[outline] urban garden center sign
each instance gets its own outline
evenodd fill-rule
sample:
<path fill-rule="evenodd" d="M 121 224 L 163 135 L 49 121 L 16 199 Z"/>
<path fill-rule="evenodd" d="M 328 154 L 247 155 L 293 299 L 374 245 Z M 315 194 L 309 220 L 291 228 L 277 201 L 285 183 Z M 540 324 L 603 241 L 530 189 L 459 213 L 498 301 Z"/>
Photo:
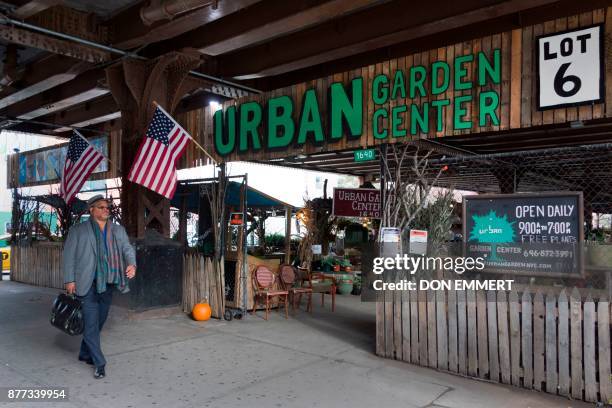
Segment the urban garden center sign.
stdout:
<path fill-rule="evenodd" d="M 249 101 L 217 111 L 213 118 L 215 152 L 223 157 L 235 153 L 282 150 L 301 147 L 308 144 L 317 145 L 361 138 L 364 133 L 364 123 L 371 124 L 374 139 L 402 138 L 432 131 L 439 132 L 444 131 L 446 109 L 453 109 L 452 121 L 449 125 L 455 129 L 468 130 L 474 127 L 497 126 L 500 122 L 499 113 L 500 97 L 498 92 L 487 88 L 501 83 L 501 49 L 493 49 L 488 55 L 483 52 L 461 55 L 449 61 L 440 60 L 432 62 L 429 66 L 415 65 L 389 73 L 375 76 L 367 93 L 363 89 L 366 85 L 362 77 L 353 78 L 346 86 L 341 82 L 331 83 L 327 90 L 326 112 L 322 111 L 321 97 L 315 88 L 307 89 L 302 96 L 300 110 L 296 111 L 296 100 L 286 95 L 269 98 L 265 104 L 257 101 Z M 368 109 L 364 110 L 364 104 L 374 104 L 372 112 Z M 477 102 L 478 110 L 466 107 Z M 451 97 L 446 93 L 451 86 L 454 91 Z M 420 98 L 426 97 L 431 100 L 421 102 Z"/>

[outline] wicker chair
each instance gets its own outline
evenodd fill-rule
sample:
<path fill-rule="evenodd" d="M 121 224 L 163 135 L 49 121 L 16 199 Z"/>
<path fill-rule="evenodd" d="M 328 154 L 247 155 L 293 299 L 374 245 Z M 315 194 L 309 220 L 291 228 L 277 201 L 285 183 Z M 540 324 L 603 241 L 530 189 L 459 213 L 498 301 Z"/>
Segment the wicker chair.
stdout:
<path fill-rule="evenodd" d="M 288 291 L 290 296 L 290 300 L 293 309 L 298 309 L 301 302 L 301 296 L 305 295 L 308 297 L 306 310 L 312 313 L 312 288 L 304 286 L 304 282 L 307 281 L 306 276 L 299 276 L 298 273 L 294 267 L 286 264 L 280 266 L 279 271 L 280 281 L 284 289 Z"/>
<path fill-rule="evenodd" d="M 332 307 L 332 312 L 336 311 L 335 310 L 335 300 L 337 284 L 335 279 L 332 277 L 327 277 L 322 273 L 311 273 L 308 269 L 304 268 L 298 267 L 298 271 L 306 275 L 307 277 L 303 286 L 311 288 L 313 293 L 321 293 L 321 306 L 324 307 L 324 297 L 327 293 L 327 295 L 331 295 Z"/>
<path fill-rule="evenodd" d="M 288 296 L 289 292 L 286 290 L 275 289 L 275 284 L 277 276 L 265 266 L 262 265 L 257 267 L 252 275 L 254 293 L 254 302 L 252 314 L 255 314 L 258 304 L 265 305 L 265 320 L 268 320 L 268 316 L 271 305 L 271 298 L 278 297 L 278 302 L 284 302 L 286 318 L 288 318 Z"/>

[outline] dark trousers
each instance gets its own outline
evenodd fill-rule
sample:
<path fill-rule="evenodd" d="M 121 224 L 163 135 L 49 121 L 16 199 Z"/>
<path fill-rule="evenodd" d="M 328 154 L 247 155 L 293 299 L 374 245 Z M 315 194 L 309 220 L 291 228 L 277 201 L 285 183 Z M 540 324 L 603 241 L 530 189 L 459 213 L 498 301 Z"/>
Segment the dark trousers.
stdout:
<path fill-rule="evenodd" d="M 82 303 L 82 308 L 84 324 L 84 329 L 79 356 L 82 359 L 92 359 L 95 366 L 100 367 L 105 365 L 106 361 L 101 349 L 100 333 L 107 318 L 112 299 L 113 285 L 107 285 L 107 289 L 105 292 L 98 294 L 94 283 L 85 296 L 79 297 Z"/>

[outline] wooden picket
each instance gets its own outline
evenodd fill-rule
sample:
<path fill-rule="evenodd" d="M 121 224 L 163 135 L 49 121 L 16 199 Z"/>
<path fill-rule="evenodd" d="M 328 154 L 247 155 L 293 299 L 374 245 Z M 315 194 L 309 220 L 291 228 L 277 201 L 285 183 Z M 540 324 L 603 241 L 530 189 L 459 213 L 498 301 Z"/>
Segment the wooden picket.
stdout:
<path fill-rule="evenodd" d="M 448 315 L 448 369 L 454 372 L 458 372 L 458 366 L 457 345 L 458 341 L 457 326 L 457 306 L 456 291 L 452 290 L 448 290 L 448 305 L 447 309 Z"/>
<path fill-rule="evenodd" d="M 468 333 L 467 331 L 468 343 L 468 359 L 469 363 L 468 368 L 468 374 L 472 376 L 477 376 L 478 372 L 477 330 L 476 313 L 476 295 L 474 290 L 467 290 L 467 325 Z"/>
<path fill-rule="evenodd" d="M 401 314 L 402 318 L 401 322 L 402 326 L 401 342 L 402 352 L 402 359 L 408 361 L 410 353 L 410 321 L 411 323 L 410 314 L 410 301 L 411 291 L 404 291 L 400 293 L 401 297 Z"/>
<path fill-rule="evenodd" d="M 506 384 L 510 384 L 511 371 L 510 366 L 510 352 L 509 343 L 508 320 L 508 305 L 506 292 L 500 291 L 497 295 L 497 309 L 499 352 L 499 366 L 501 377 L 501 381 Z"/>
<path fill-rule="evenodd" d="M 532 299 L 529 291 L 524 291 L 522 298 L 522 331 L 521 338 L 523 362 L 523 386 L 526 388 L 531 389 L 533 385 L 533 314 Z"/>
<path fill-rule="evenodd" d="M 558 354 L 559 394 L 563 396 L 569 396 L 570 383 L 569 362 L 569 338 L 570 340 L 569 325 L 568 298 L 565 291 L 562 291 L 559 296 L 558 301 L 558 318 L 559 322 L 558 331 Z"/>
<path fill-rule="evenodd" d="M 63 244 L 60 242 L 37 242 L 30 244 L 11 245 L 11 261 L 10 280 L 38 286 L 60 289 L 64 289 L 64 279 L 62 265 L 62 258 Z"/>
<path fill-rule="evenodd" d="M 557 341 L 556 334 L 557 326 L 555 323 L 556 318 L 555 313 L 556 300 L 554 295 L 552 293 L 548 293 L 546 297 L 546 304 L 545 308 L 546 312 L 545 325 L 545 345 L 546 355 L 545 359 L 546 363 L 546 391 L 550 393 L 556 393 L 558 382 L 557 370 L 548 368 L 556 367 L 557 359 Z"/>
<path fill-rule="evenodd" d="M 499 382 L 499 376 L 498 343 L 497 311 L 496 295 L 495 291 L 489 291 L 486 293 L 487 299 L 487 316 L 488 328 L 489 352 L 488 357 L 490 369 L 489 374 L 489 379 L 496 382 Z"/>
<path fill-rule="evenodd" d="M 486 307 L 487 305 L 484 291 L 476 291 L 477 315 L 477 324 L 478 330 L 477 334 L 478 342 L 478 357 L 479 377 L 484 378 L 488 377 L 489 369 L 488 351 L 487 312 Z"/>
<path fill-rule="evenodd" d="M 449 358 L 448 354 L 447 337 L 448 336 L 447 325 L 446 306 L 445 291 L 435 291 L 436 303 L 436 310 L 437 332 L 437 366 L 439 369 L 448 370 L 448 366 Z"/>
<path fill-rule="evenodd" d="M 521 370 L 520 361 L 520 354 L 521 346 L 520 341 L 521 337 L 520 320 L 520 316 L 518 296 L 516 292 L 512 290 L 508 297 L 510 308 L 510 346 L 511 368 L 511 383 L 516 386 L 520 386 L 520 374 Z"/>
<path fill-rule="evenodd" d="M 460 374 L 467 374 L 468 348 L 467 322 L 466 309 L 466 291 L 459 291 L 457 294 L 457 338 L 458 369 Z"/>
<path fill-rule="evenodd" d="M 534 389 L 539 391 L 542 390 L 542 384 L 545 380 L 544 354 L 545 350 L 544 325 L 544 306 L 543 297 L 541 292 L 536 292 L 533 302 L 533 348 L 534 380 L 533 385 Z"/>
<path fill-rule="evenodd" d="M 419 320 L 418 315 L 419 311 L 418 304 L 418 293 L 415 291 L 410 293 L 410 340 L 409 338 L 410 346 L 410 362 L 417 364 L 419 363 Z M 405 361 L 407 361 L 407 356 L 406 354 Z"/>
<path fill-rule="evenodd" d="M 575 287 L 570 296 L 571 318 L 571 332 L 570 336 L 571 342 L 571 376 L 572 380 L 571 389 L 571 396 L 576 399 L 582 399 L 582 391 L 583 387 L 582 374 L 582 307 L 580 295 L 577 289 Z"/>
<path fill-rule="evenodd" d="M 427 325 L 428 335 L 427 340 L 428 354 L 428 363 L 429 367 L 435 368 L 437 365 L 437 346 L 436 348 L 437 332 L 435 310 L 435 292 L 432 290 L 427 290 Z"/>
<path fill-rule="evenodd" d="M 589 294 L 589 296 L 584 303 L 583 310 L 583 319 L 584 351 L 583 355 L 584 367 L 585 399 L 587 401 L 594 402 L 597 400 L 596 371 L 595 348 L 595 324 L 596 320 L 595 309 L 595 305 Z"/>
<path fill-rule="evenodd" d="M 609 402 L 612 397 L 610 358 L 610 302 L 606 299 L 583 298 L 576 288 L 568 294 L 564 289 L 559 293 L 523 290 L 503 292 L 465 290 L 415 291 L 394 297 L 402 305 L 389 308 L 401 313 L 401 331 L 395 331 L 394 336 L 401 335 L 401 339 L 394 339 L 394 343 L 401 345 L 401 352 L 395 355 L 396 359 L 442 370 L 541 391 L 591 402 Z M 385 340 L 377 348 L 379 355 L 387 355 Z M 377 327 L 385 331 L 386 318 Z M 397 316 L 392 316 L 392 324 L 397 324 Z"/>
<path fill-rule="evenodd" d="M 610 371 L 610 345 L 610 312 L 609 314 L 610 307 L 609 302 L 600 300 L 597 306 L 598 318 L 598 357 L 599 371 L 600 393 L 600 400 L 612 403 L 612 391 Z"/>
<path fill-rule="evenodd" d="M 199 255 L 193 255 L 189 254 L 184 256 L 183 269 L 183 280 L 182 309 L 185 313 L 190 313 L 196 303 L 207 300 L 211 308 L 213 318 L 222 318 L 224 311 L 224 279 L 223 260 L 217 262 Z"/>

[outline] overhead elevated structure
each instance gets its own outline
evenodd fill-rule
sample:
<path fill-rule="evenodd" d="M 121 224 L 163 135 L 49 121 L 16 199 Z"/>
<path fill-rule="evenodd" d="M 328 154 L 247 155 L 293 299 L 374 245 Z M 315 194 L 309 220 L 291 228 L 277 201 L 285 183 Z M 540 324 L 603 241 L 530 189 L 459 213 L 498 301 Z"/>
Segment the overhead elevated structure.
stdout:
<path fill-rule="evenodd" d="M 604 87 L 599 99 L 585 105 L 538 110 L 538 37 L 599 25 L 603 52 L 609 47 L 610 11 L 605 1 L 574 2 L 569 0 L 432 2 L 416 6 L 397 0 L 351 0 L 283 1 L 233 0 L 174 2 L 111 1 L 107 2 L 72 1 L 68 2 L 14 0 L 5 4 L 0 22 L 0 41 L 5 42 L 3 74 L 0 83 L 0 124 L 2 128 L 68 136 L 72 127 L 79 127 L 86 136 L 107 133 L 112 164 L 103 176 L 124 175 L 157 101 L 172 114 L 217 161 L 243 160 L 377 177 L 379 162 L 353 162 L 353 150 L 419 140 L 421 149 L 433 149 L 437 158 L 608 142 L 610 122 L 610 86 Z M 123 180 L 123 219 L 131 235 L 142 236 L 146 227 L 168 232 L 168 202 Z M 190 167 L 211 162 L 207 155 L 190 146 L 178 167 Z M 216 117 L 207 106 L 212 101 L 225 103 Z M 602 52 L 602 78 L 611 70 Z M 144 196 L 140 203 L 129 197 Z"/>

